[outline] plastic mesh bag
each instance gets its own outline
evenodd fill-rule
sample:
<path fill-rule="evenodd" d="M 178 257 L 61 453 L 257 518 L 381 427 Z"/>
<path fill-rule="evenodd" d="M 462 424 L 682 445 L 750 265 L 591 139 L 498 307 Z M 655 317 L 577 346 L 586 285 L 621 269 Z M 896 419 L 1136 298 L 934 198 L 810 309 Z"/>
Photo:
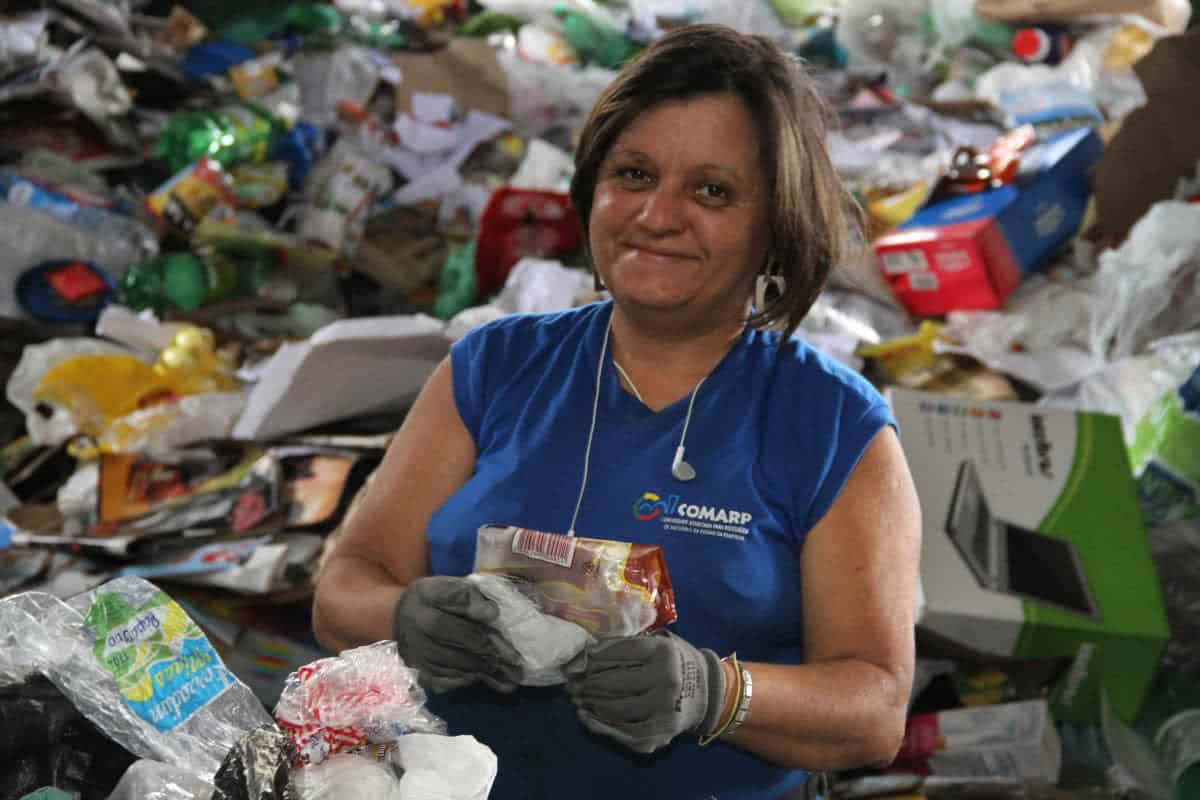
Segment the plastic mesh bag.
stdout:
<path fill-rule="evenodd" d="M 252 692 L 229 672 L 203 633 L 178 604 L 156 587 L 140 578 L 119 578 L 64 602 L 44 593 L 30 592 L 0 600 L 0 648 L 21 654 L 10 661 L 9 670 L 37 671 L 46 676 L 99 729 L 136 756 L 184 766 L 198 778 L 210 779 L 228 751 L 245 732 L 272 721 Z"/>
<path fill-rule="evenodd" d="M 312 662 L 288 676 L 274 713 L 279 725 L 292 737 L 299 764 L 319 764 L 331 755 L 372 744 L 386 744 L 413 730 L 440 733 L 445 731 L 444 722 L 424 709 L 425 693 L 417 683 L 417 673 L 404 665 L 394 641 L 386 641 L 344 651 L 338 656 Z"/>

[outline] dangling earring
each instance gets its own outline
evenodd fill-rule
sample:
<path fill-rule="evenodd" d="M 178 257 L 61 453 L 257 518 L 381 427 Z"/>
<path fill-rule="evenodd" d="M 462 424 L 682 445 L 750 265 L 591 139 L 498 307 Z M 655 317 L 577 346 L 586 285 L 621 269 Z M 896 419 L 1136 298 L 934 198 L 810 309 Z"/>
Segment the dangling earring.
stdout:
<path fill-rule="evenodd" d="M 772 257 L 768 262 L 764 271 L 757 276 L 755 291 L 755 308 L 758 313 L 762 313 L 778 302 L 786 292 L 786 281 L 776 260 Z"/>
<path fill-rule="evenodd" d="M 594 290 L 597 292 L 601 292 L 606 291 L 607 288 L 602 281 L 594 266 L 593 265 L 592 270 L 594 285 Z"/>

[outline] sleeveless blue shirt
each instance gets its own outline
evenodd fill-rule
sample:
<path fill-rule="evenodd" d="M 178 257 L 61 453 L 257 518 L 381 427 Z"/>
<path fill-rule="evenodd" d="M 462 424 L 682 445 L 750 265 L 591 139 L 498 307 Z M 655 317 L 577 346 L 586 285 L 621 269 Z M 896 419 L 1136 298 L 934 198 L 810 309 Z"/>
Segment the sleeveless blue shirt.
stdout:
<path fill-rule="evenodd" d="M 577 535 L 662 545 L 680 616 L 671 629 L 694 645 L 749 661 L 799 663 L 803 660 L 800 552 L 807 532 L 825 515 L 874 436 L 893 421 L 885 401 L 862 377 L 795 338 L 780 343 L 778 334 L 747 329 L 698 389 L 686 438 L 686 459 L 697 473 L 689 483 L 672 478 L 671 463 L 682 432 L 690 395 L 655 413 L 621 387 L 610 353 L 605 356 L 587 486 L 576 527 Z M 433 515 L 427 532 L 433 574 L 466 575 L 472 570 L 477 528 L 489 522 L 563 533 L 568 530 L 581 481 L 601 350 L 612 306 L 601 302 L 562 313 L 508 316 L 475 330 L 454 345 L 451 354 L 455 405 L 478 450 L 475 472 Z M 523 689 L 511 696 L 475 687 L 430 696 L 429 707 L 448 721 L 451 734 L 472 734 L 498 753 L 499 769 L 492 800 L 582 800 L 617 797 L 692 800 L 755 800 L 778 797 L 804 782 L 805 772 L 780 767 L 719 741 L 701 750 L 694 736 L 683 735 L 653 756 L 638 755 L 581 727 L 562 688 Z"/>

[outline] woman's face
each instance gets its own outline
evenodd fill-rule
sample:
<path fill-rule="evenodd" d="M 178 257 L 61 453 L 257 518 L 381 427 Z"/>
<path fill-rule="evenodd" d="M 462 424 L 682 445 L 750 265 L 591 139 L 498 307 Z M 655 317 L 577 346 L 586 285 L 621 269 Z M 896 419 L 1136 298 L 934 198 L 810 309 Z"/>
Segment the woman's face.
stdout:
<path fill-rule="evenodd" d="M 760 144 L 755 124 L 743 101 L 732 95 L 713 95 L 662 103 L 641 114 L 620 134 L 599 169 L 590 221 L 589 242 L 595 266 L 619 305 L 639 314 L 654 312 L 686 322 L 718 323 L 743 319 L 755 276 L 765 261 L 768 244 L 768 183 L 760 161 Z"/>

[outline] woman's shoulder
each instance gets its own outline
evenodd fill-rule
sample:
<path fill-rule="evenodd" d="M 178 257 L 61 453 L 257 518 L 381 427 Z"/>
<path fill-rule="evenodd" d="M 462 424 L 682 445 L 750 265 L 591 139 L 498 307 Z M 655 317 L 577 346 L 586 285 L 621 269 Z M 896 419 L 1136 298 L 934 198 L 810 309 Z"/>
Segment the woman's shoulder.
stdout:
<path fill-rule="evenodd" d="M 581 335 L 597 322 L 597 317 L 603 304 L 595 303 L 562 311 L 535 313 L 516 313 L 504 316 L 473 329 L 461 340 L 474 350 L 495 348 L 539 350 L 549 346 L 560 345 L 564 342 L 577 342 L 581 340 L 575 334 Z"/>

